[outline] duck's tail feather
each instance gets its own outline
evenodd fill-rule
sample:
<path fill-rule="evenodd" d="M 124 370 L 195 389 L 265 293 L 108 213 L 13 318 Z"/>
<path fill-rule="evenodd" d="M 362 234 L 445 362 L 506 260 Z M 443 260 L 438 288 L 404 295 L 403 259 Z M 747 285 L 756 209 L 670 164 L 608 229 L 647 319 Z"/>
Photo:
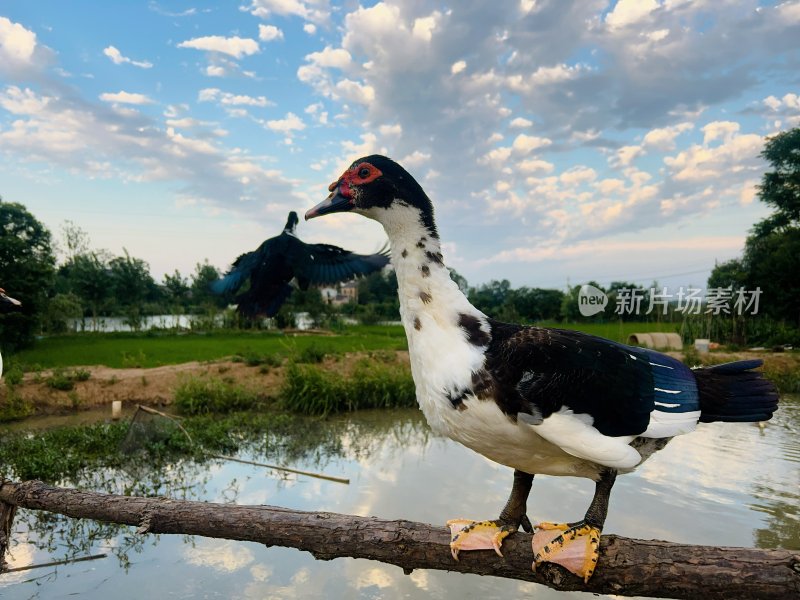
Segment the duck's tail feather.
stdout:
<path fill-rule="evenodd" d="M 763 360 L 756 359 L 732 362 L 708 367 L 693 369 L 698 388 L 701 413 L 699 421 L 704 422 L 722 421 L 731 422 L 755 422 L 769 420 L 778 406 L 779 396 L 775 385 L 763 376 L 761 372 L 752 370 L 763 365 Z"/>

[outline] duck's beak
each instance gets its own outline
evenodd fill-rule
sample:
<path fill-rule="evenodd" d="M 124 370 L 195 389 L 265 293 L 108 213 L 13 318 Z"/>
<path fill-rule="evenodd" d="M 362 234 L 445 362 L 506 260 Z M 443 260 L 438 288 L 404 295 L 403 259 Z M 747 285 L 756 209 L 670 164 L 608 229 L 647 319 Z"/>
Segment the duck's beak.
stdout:
<path fill-rule="evenodd" d="M 331 193 L 326 199 L 309 210 L 305 214 L 305 220 L 332 213 L 350 211 L 354 206 L 354 201 L 352 195 L 352 191 L 346 180 L 344 178 L 332 183 L 328 188 Z"/>

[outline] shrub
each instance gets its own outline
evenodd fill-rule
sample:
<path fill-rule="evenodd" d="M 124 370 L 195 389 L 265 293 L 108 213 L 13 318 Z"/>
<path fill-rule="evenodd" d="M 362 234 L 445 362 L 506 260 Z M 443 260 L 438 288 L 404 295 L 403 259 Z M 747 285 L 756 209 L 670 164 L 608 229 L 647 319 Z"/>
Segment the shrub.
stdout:
<path fill-rule="evenodd" d="M 214 413 L 224 413 L 254 409 L 265 403 L 266 398 L 232 381 L 221 378 L 210 376 L 206 377 L 188 377 L 179 383 L 175 392 L 175 405 L 181 413 L 192 415 Z"/>
<path fill-rule="evenodd" d="M 76 381 L 87 381 L 91 375 L 89 371 L 84 369 L 78 369 L 70 371 L 66 371 L 60 368 L 53 370 L 50 376 L 44 379 L 44 383 L 49 387 L 61 391 L 70 391 L 74 389 L 74 385 Z"/>
<path fill-rule="evenodd" d="M 298 363 L 321 363 L 324 359 L 327 353 L 326 351 L 313 343 L 298 351 L 294 360 Z"/>
<path fill-rule="evenodd" d="M 10 389 L 20 384 L 23 380 L 24 375 L 22 370 L 16 365 L 14 365 L 4 373 L 4 377 L 6 384 Z"/>
<path fill-rule="evenodd" d="M 4 400 L 0 400 L 0 422 L 12 421 L 24 418 L 33 414 L 33 407 L 30 402 L 16 394 L 13 390 L 9 389 Z"/>
<path fill-rule="evenodd" d="M 408 367 L 404 365 L 392 365 L 364 360 L 359 362 L 350 376 L 325 370 L 316 366 L 290 363 L 286 371 L 286 375 L 281 392 L 281 397 L 284 407 L 289 410 L 305 414 L 317 415 L 371 408 L 391 408 L 416 406 L 415 388 Z"/>

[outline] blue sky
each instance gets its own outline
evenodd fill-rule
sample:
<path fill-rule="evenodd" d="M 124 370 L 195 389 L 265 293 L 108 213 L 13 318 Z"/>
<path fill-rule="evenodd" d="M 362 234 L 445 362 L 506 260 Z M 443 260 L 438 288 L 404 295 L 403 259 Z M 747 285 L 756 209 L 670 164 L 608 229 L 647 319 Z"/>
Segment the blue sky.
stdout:
<path fill-rule="evenodd" d="M 326 196 L 325 188 L 357 156 L 379 151 L 403 163 L 434 199 L 447 262 L 474 284 L 507 277 L 515 285 L 561 287 L 594 279 L 602 284 L 617 279 L 672 285 L 703 284 L 715 261 L 738 256 L 750 225 L 768 213 L 753 194 L 765 166 L 758 156 L 766 136 L 800 124 L 800 2 L 767 3 L 742 0 L 499 1 L 465 0 L 450 3 L 410 0 L 364 3 L 321 0 L 242 0 L 238 2 L 115 2 L 3 0 L 0 9 L 0 196 L 24 204 L 58 236 L 67 218 L 87 231 L 94 247 L 145 258 L 157 278 L 176 269 L 188 275 L 203 258 L 223 269 L 236 256 L 279 232 L 288 210 L 304 211 Z M 337 215 L 301 224 L 300 237 L 366 252 L 379 248 L 384 236 L 379 226 L 354 215 Z"/>

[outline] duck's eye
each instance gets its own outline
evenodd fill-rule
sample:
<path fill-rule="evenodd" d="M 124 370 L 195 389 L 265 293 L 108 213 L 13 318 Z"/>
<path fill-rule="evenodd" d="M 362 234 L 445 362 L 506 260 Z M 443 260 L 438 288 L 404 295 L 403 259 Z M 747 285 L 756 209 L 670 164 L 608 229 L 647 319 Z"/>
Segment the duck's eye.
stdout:
<path fill-rule="evenodd" d="M 365 179 L 370 175 L 370 171 L 368 168 L 364 167 L 358 171 L 358 175 L 361 179 Z"/>

